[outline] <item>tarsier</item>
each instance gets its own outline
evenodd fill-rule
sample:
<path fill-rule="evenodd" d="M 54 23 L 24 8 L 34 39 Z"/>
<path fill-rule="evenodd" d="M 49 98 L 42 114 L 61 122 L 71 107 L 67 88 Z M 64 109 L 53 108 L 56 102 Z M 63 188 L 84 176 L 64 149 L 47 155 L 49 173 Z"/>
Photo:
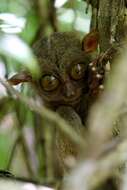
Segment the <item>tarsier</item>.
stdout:
<path fill-rule="evenodd" d="M 70 122 L 74 129 L 80 134 L 82 134 L 84 121 L 88 112 L 89 102 L 92 89 L 94 94 L 98 94 L 99 87 L 101 79 L 101 75 L 98 73 L 96 73 L 96 68 L 90 64 L 93 60 L 92 53 L 97 49 L 98 43 L 98 32 L 92 32 L 88 34 L 84 37 L 82 41 L 77 38 L 75 34 L 67 32 L 68 33 L 62 33 L 58 32 L 53 34 L 48 38 L 43 38 L 36 42 L 33 48 L 34 53 L 37 57 L 40 66 L 41 72 L 41 77 L 37 80 L 32 79 L 29 73 L 24 71 L 12 77 L 9 81 L 15 85 L 24 82 L 28 82 L 32 83 L 35 87 L 38 93 L 42 99 L 45 105 L 51 109 L 56 111 L 63 117 Z M 75 156 L 77 153 L 76 147 L 63 135 L 58 133 L 56 138 L 57 140 L 57 147 L 59 156 L 59 160 L 62 166 L 66 158 L 69 154 Z M 91 72 L 93 72 L 92 79 L 91 78 Z M 62 170 L 65 170 L 63 166 Z"/>

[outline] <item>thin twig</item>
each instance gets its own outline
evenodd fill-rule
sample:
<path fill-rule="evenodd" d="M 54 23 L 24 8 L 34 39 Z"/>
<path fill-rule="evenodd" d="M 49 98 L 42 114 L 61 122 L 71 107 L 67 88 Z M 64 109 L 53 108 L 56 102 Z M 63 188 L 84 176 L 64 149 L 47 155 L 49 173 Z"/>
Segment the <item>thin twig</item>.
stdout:
<path fill-rule="evenodd" d="M 9 170 L 11 166 L 12 162 L 14 158 L 15 152 L 20 140 L 20 136 L 18 136 L 14 143 L 13 147 L 12 148 L 10 156 L 8 162 L 6 169 Z"/>
<path fill-rule="evenodd" d="M 49 20 L 54 32 L 58 31 L 57 26 L 56 12 L 56 9 L 54 5 L 55 4 L 55 0 L 50 0 L 49 3 L 48 7 L 49 9 L 48 13 L 49 15 Z"/>
<path fill-rule="evenodd" d="M 20 142 L 23 152 L 25 163 L 30 176 L 35 177 L 35 174 L 32 167 L 33 164 L 31 164 L 30 149 L 28 148 L 28 144 L 25 137 L 24 138 L 23 130 L 24 126 L 24 122 L 22 118 L 20 118 L 19 114 L 18 116 L 19 110 L 19 104 L 17 108 L 17 105 L 15 105 L 17 110 L 16 111 L 16 122 L 17 120 L 16 126 L 18 130 L 19 134 L 20 139 L 19 137 Z"/>

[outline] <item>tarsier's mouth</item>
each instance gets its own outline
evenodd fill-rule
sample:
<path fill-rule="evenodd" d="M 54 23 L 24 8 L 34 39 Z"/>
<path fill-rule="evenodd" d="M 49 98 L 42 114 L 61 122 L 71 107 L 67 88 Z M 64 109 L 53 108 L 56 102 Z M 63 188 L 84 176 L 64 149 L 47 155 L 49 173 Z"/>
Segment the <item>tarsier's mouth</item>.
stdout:
<path fill-rule="evenodd" d="M 81 100 L 81 96 L 77 96 L 79 97 L 72 98 L 66 99 L 68 98 L 61 100 L 61 99 L 57 101 L 50 101 L 50 104 L 53 104 L 51 105 L 55 107 L 64 106 L 70 106 L 74 108 L 75 107 L 79 105 Z"/>
<path fill-rule="evenodd" d="M 65 100 L 61 101 L 61 105 L 68 105 L 72 106 L 76 105 L 80 102 L 81 98 L 81 96 L 79 96 L 75 98 L 63 99 Z"/>

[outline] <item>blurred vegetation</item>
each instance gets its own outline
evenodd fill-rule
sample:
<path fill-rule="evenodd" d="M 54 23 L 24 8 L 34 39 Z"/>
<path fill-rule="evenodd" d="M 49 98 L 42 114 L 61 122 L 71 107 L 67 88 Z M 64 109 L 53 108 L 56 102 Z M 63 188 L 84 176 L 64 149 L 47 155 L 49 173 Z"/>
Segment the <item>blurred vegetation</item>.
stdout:
<path fill-rule="evenodd" d="M 8 78 L 20 70 L 26 68 L 36 77 L 39 71 L 38 72 L 37 62 L 32 52 L 31 47 L 34 42 L 41 36 L 46 36 L 55 31 L 73 31 L 78 32 L 80 36 L 82 36 L 89 31 L 91 12 L 85 13 L 87 7 L 84 1 L 76 0 L 67 1 L 63 0 L 50 1 L 48 0 L 1 0 L 0 3 L 0 78 Z M 39 179 L 45 176 L 45 156 L 44 158 L 45 151 L 43 146 L 37 142 L 40 137 L 44 140 L 40 135 L 40 124 L 44 123 L 35 111 L 33 111 L 23 102 L 18 99 L 13 99 L 13 93 L 6 88 L 5 89 L 1 83 L 0 86 L 0 170 L 10 170 L 15 176 L 28 177 L 35 179 Z M 19 85 L 16 89 L 26 96 L 36 98 L 36 96 L 30 86 L 26 85 Z"/>
<path fill-rule="evenodd" d="M 114 176 L 122 181 L 121 190 L 127 189 L 126 180 L 127 174 L 127 170 L 121 174 L 119 168 L 123 166 L 127 159 L 127 142 L 126 137 L 127 109 L 126 96 L 127 92 L 126 85 L 127 78 L 126 63 L 127 56 L 126 55 L 127 47 L 120 47 L 123 42 L 124 37 L 121 28 L 126 28 L 122 22 L 126 16 L 121 14 L 119 9 L 119 20 L 116 19 L 116 11 L 113 12 L 112 20 L 106 12 L 112 13 L 110 7 L 110 0 L 105 1 L 83 0 L 0 0 L 0 170 L 7 170 L 13 173 L 15 177 L 27 178 L 50 184 L 55 181 L 53 166 L 54 162 L 54 128 L 59 130 L 70 137 L 71 140 L 83 150 L 85 160 L 81 159 L 79 163 L 76 163 L 76 167 L 69 176 L 65 177 L 64 182 L 63 189 L 68 190 L 72 189 L 77 190 L 92 189 L 103 183 L 109 181 L 114 183 L 111 177 Z M 99 90 L 103 91 L 102 96 L 96 101 L 91 110 L 88 119 L 88 127 L 85 140 L 69 127 L 65 120 L 55 113 L 41 105 L 39 97 L 37 96 L 32 87 L 27 84 L 23 84 L 12 87 L 6 81 L 9 77 L 21 70 L 27 69 L 35 78 L 39 76 L 39 70 L 37 62 L 32 50 L 33 43 L 43 36 L 47 36 L 56 31 L 71 31 L 76 32 L 81 39 L 89 30 L 89 29 L 97 28 L 101 37 L 99 44 L 102 48 L 98 49 L 105 52 L 99 55 L 92 63 L 95 66 L 92 72 L 96 71 L 97 65 L 100 70 L 105 66 L 102 74 L 107 80 L 105 86 L 101 85 Z M 119 54 L 122 52 L 122 56 L 118 56 L 117 61 L 112 62 L 112 49 L 116 54 L 116 43 Z M 120 7 L 116 4 L 123 1 L 111 1 L 115 4 L 114 10 Z M 118 189 L 110 186 L 101 189 L 110 189 L 114 190 Z M 75 166 L 75 160 L 72 160 L 72 165 Z M 99 8 L 97 2 L 102 6 Z M 102 25 L 105 20 L 105 27 Z M 121 6 L 125 7 L 121 2 Z M 121 42 L 118 46 L 117 42 Z M 109 61 L 111 58 L 111 66 Z"/>

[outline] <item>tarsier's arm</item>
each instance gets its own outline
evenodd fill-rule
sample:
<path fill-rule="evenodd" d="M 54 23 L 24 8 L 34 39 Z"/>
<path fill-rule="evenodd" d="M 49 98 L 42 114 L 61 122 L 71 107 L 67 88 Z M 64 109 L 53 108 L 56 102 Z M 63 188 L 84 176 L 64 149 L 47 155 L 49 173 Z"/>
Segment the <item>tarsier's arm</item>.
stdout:
<path fill-rule="evenodd" d="M 71 163 L 69 163 L 68 158 L 70 158 L 70 157 L 75 160 L 79 155 L 80 151 L 78 152 L 79 149 L 78 149 L 74 143 L 73 144 L 67 136 L 66 138 L 66 135 L 59 131 L 56 131 L 56 141 L 57 157 L 60 169 L 60 171 L 62 174 L 67 172 L 69 170 L 69 166 L 70 168 L 72 167 L 68 165 Z M 72 107 L 64 106 L 60 106 L 56 111 L 58 112 L 60 116 L 66 120 L 70 125 L 71 129 L 75 131 L 81 136 L 85 137 L 85 129 L 83 125 L 80 117 L 75 111 Z"/>

